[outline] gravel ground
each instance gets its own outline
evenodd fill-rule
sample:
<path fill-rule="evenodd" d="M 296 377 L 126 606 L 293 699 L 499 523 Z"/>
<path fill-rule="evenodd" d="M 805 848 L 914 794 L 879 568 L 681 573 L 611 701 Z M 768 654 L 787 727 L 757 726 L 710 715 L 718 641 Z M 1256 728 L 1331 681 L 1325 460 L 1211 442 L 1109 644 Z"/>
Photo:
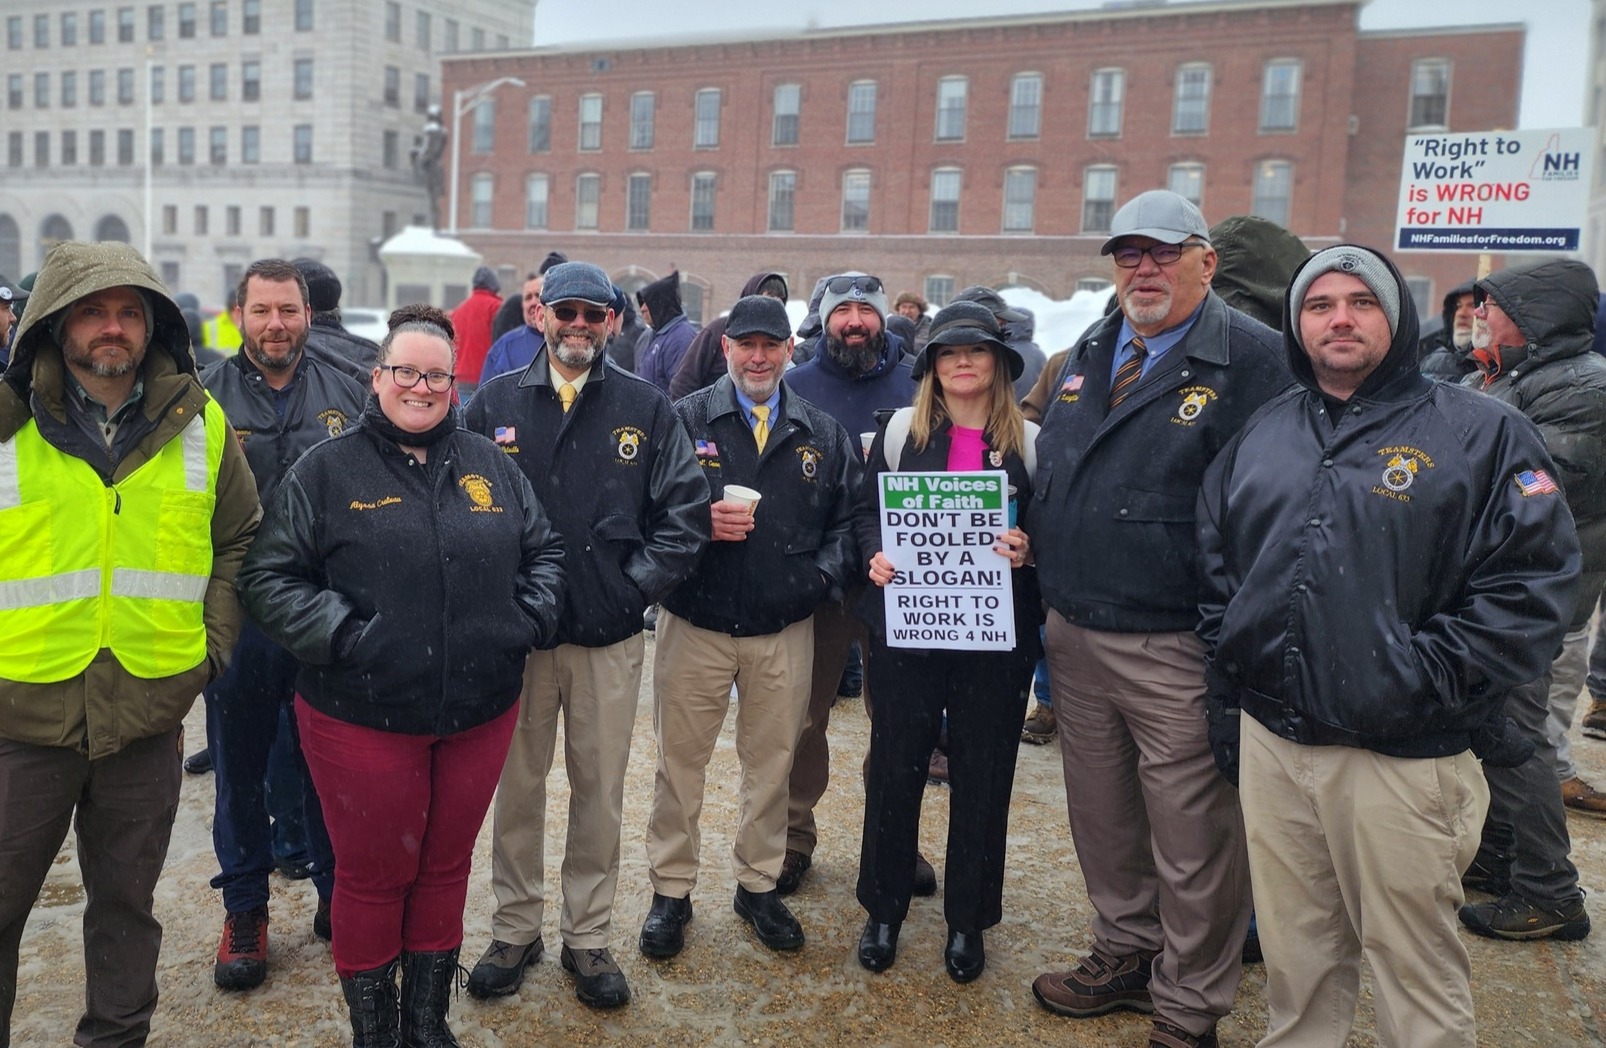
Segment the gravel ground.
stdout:
<path fill-rule="evenodd" d="M 613 947 L 635 994 L 628 1008 L 601 1014 L 579 1004 L 558 962 L 557 907 L 548 907 L 545 960 L 530 970 L 520 994 L 489 1004 L 462 995 L 453 1004 L 452 1023 L 464 1045 L 488 1048 L 562 1043 L 615 1045 L 1028 1046 L 1143 1046 L 1149 1020 L 1126 1012 L 1080 1022 L 1047 1014 L 1031 996 L 1030 982 L 1041 971 L 1068 966 L 1086 947 L 1091 914 L 1066 821 L 1058 754 L 1052 746 L 1022 746 L 1014 793 L 1004 923 L 987 933 L 988 969 L 975 984 L 956 986 L 942 969 L 945 926 L 939 899 L 917 899 L 902 933 L 896 967 L 875 976 L 858 967 L 854 951 L 864 917 L 853 896 L 864 797 L 858 770 L 868 739 L 868 721 L 859 703 L 841 702 L 830 729 L 836 778 L 818 810 L 821 838 L 813 869 L 790 903 L 809 937 L 802 951 L 782 956 L 764 949 L 731 910 L 730 843 L 735 823 L 737 768 L 729 724 L 713 757 L 703 819 L 702 882 L 692 897 L 697 911 L 682 955 L 666 963 L 642 958 L 634 944 L 650 898 L 643 843 L 655 759 L 649 684 L 643 686 L 627 789 L 623 859 Z M 315 898 L 309 883 L 272 879 L 270 975 L 264 986 L 248 994 L 225 993 L 212 986 L 211 964 L 223 918 L 219 896 L 206 885 L 215 870 L 210 838 L 214 789 L 211 776 L 186 776 L 178 821 L 155 908 L 166 929 L 159 976 L 162 996 L 149 1043 L 153 1046 L 337 1046 L 350 1043 L 349 1025 L 326 947 L 310 934 Z M 1505 944 L 1468 937 L 1483 1046 L 1606 1045 L 1606 932 L 1605 928 L 1580 944 Z M 70 838 L 54 868 L 24 936 L 13 1044 L 66 1046 L 82 1006 L 81 891 Z M 1248 1047 L 1265 1031 L 1264 969 L 1247 967 L 1235 1010 L 1218 1028 L 1222 1046 Z M 472 964 L 489 939 L 489 818 L 477 845 L 466 920 L 465 964 Z M 1586 887 L 1599 883 L 1606 868 L 1606 822 L 1571 817 L 1574 851 Z M 549 894 L 555 896 L 568 797 L 559 746 L 547 822 Z M 922 825 L 923 850 L 940 868 L 947 814 L 946 790 L 930 788 Z M 1606 787 L 1606 743 L 1581 739 L 1575 749 L 1587 776 Z M 1350 1045 L 1373 1045 L 1369 992 Z M 199 703 L 186 722 L 192 751 L 205 734 Z M 1598 925 L 1606 916 L 1592 895 L 1588 906 Z"/>

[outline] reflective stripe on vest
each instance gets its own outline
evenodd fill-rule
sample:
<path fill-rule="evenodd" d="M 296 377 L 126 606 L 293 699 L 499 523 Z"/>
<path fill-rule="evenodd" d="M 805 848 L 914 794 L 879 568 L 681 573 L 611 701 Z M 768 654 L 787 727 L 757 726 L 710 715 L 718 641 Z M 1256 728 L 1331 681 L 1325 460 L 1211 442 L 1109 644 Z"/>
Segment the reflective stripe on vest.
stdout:
<path fill-rule="evenodd" d="M 217 475 L 228 430 L 221 407 L 208 400 L 203 419 L 193 419 L 138 469 L 109 488 L 88 464 L 49 445 L 31 420 L 0 448 L 0 638 L 0 678 L 33 683 L 67 680 L 83 671 L 101 648 L 109 648 L 130 675 L 150 679 L 171 676 L 197 666 L 206 657 L 204 603 L 212 565 L 211 530 Z"/>

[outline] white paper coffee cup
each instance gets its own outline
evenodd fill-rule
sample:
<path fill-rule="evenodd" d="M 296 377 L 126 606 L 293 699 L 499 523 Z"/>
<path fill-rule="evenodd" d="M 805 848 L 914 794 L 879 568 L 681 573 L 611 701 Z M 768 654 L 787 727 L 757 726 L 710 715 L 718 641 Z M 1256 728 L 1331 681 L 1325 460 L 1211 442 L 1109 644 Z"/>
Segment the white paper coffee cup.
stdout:
<path fill-rule="evenodd" d="M 874 430 L 860 433 L 861 444 L 861 448 L 863 455 L 868 456 L 870 452 L 877 434 Z"/>
<path fill-rule="evenodd" d="M 748 510 L 750 517 L 755 512 L 757 503 L 763 497 L 761 492 L 741 485 L 727 484 L 724 488 L 724 500 L 737 505 Z"/>

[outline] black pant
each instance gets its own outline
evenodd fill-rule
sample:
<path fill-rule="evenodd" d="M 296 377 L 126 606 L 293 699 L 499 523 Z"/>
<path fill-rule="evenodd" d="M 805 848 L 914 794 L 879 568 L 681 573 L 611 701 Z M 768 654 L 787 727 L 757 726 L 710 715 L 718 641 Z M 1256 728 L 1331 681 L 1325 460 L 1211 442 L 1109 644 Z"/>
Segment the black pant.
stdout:
<path fill-rule="evenodd" d="M 858 899 L 874 921 L 899 924 L 906 916 L 911 898 L 921 801 L 931 754 L 947 713 L 951 794 L 945 874 L 945 915 L 949 927 L 973 933 L 1000 922 L 1009 806 L 1033 661 L 1012 652 L 931 652 L 892 648 L 873 640 L 868 667 L 869 689 L 874 696 Z"/>
<path fill-rule="evenodd" d="M 73 1041 L 92 1046 L 143 1043 L 157 1002 L 156 970 L 163 929 L 152 914 L 154 888 L 165 861 L 180 794 L 181 730 L 136 740 L 114 754 L 92 761 L 75 748 L 39 746 L 0 739 L 0 1047 L 9 1044 L 10 1021 L 17 990 L 20 943 L 25 923 L 70 824 L 76 824 L 78 860 L 87 897 L 83 918 L 86 976 L 86 1007 Z"/>

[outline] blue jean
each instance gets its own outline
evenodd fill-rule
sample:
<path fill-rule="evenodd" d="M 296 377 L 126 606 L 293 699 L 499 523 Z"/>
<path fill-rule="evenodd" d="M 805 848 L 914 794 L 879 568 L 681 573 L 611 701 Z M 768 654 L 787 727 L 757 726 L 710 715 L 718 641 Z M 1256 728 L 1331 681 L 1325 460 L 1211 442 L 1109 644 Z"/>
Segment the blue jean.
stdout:
<path fill-rule="evenodd" d="M 265 802 L 271 822 L 272 852 L 276 862 L 305 864 L 309 859 L 303 810 L 304 797 L 297 760 L 296 734 L 292 724 L 294 719 L 288 706 L 281 706 L 276 736 L 270 753 L 265 782 Z"/>
<path fill-rule="evenodd" d="M 211 880 L 211 886 L 222 890 L 225 909 L 233 914 L 266 905 L 269 897 L 268 877 L 275 866 L 265 786 L 270 754 L 279 730 L 281 711 L 292 703 L 298 663 L 289 653 L 271 641 L 254 623 L 244 620 L 233 659 L 225 674 L 205 690 L 208 741 L 215 768 L 216 794 L 213 840 L 221 872 Z M 313 882 L 321 900 L 331 897 L 334 877 L 334 860 L 317 794 L 301 754 L 293 716 L 289 719 L 296 771 L 301 781 L 303 816 Z"/>
<path fill-rule="evenodd" d="M 1032 689 L 1036 703 L 1044 707 L 1052 707 L 1051 683 L 1048 663 L 1046 656 L 1037 661 L 1034 671 Z M 1044 627 L 1040 627 L 1040 642 L 1045 642 L 1046 633 Z"/>

